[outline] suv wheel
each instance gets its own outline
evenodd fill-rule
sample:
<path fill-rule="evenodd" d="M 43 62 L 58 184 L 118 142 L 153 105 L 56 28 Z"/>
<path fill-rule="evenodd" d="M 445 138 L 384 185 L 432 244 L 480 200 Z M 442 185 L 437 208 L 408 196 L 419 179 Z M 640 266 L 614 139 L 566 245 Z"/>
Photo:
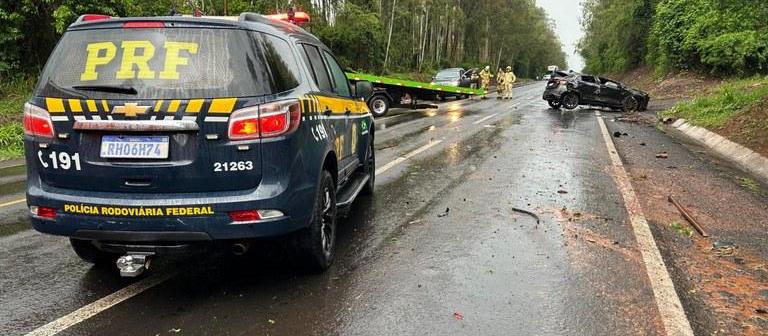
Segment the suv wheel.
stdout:
<path fill-rule="evenodd" d="M 370 99 L 369 105 L 372 113 L 375 117 L 382 117 L 387 114 L 390 105 L 389 100 L 385 97 L 381 95 L 376 95 Z"/>
<path fill-rule="evenodd" d="M 564 108 L 571 110 L 577 108 L 579 105 L 579 98 L 576 94 L 572 93 L 566 93 L 561 99 L 561 103 Z"/>
<path fill-rule="evenodd" d="M 624 99 L 622 103 L 622 110 L 626 112 L 633 112 L 638 110 L 639 104 L 636 98 L 632 96 L 629 96 Z"/>
<path fill-rule="evenodd" d="M 551 108 L 555 109 L 559 109 L 562 105 L 559 101 L 553 100 L 549 100 L 548 103 Z"/>
<path fill-rule="evenodd" d="M 369 175 L 369 179 L 361 192 L 365 195 L 372 195 L 374 191 L 376 163 L 375 158 L 375 149 L 374 145 L 373 138 L 371 138 L 371 142 L 368 150 L 366 156 L 366 160 L 363 167 L 365 174 Z"/>
<path fill-rule="evenodd" d="M 93 264 L 98 267 L 116 267 L 115 261 L 120 257 L 117 254 L 105 252 L 100 250 L 89 240 L 85 240 L 70 238 L 70 243 L 75 253 L 83 260 Z"/>
<path fill-rule="evenodd" d="M 301 256 L 306 266 L 313 272 L 320 272 L 326 270 L 331 264 L 334 257 L 336 238 L 337 211 L 336 202 L 335 183 L 330 173 L 324 170 L 321 175 L 320 181 L 315 199 L 314 210 L 310 226 L 298 233 L 298 248 Z"/>

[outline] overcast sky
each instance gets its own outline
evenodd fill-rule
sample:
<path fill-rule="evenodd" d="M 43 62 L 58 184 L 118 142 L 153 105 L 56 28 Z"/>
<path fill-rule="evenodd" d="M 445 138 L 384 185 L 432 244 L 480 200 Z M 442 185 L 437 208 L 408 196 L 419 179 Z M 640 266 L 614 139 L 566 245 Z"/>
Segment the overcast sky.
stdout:
<path fill-rule="evenodd" d="M 584 61 L 575 51 L 577 42 L 583 35 L 583 31 L 579 21 L 582 15 L 581 0 L 536 0 L 539 6 L 545 9 L 551 20 L 554 20 L 556 27 L 556 31 L 565 51 L 567 55 L 567 61 L 571 69 L 579 71 L 584 67 Z"/>

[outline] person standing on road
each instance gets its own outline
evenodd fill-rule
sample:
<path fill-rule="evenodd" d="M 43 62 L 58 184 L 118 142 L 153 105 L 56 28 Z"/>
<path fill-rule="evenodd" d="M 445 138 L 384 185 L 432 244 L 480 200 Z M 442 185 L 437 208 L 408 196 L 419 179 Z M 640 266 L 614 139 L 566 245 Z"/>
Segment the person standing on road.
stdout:
<path fill-rule="evenodd" d="M 480 80 L 480 87 L 483 92 L 481 95 L 481 99 L 486 99 L 487 91 L 490 84 L 491 79 L 493 76 L 490 71 L 490 67 L 486 66 L 479 74 Z"/>
<path fill-rule="evenodd" d="M 497 70 L 496 76 L 497 88 L 496 86 L 497 96 L 498 94 L 497 99 L 502 99 L 502 97 L 504 86 L 504 72 L 500 66 Z"/>
<path fill-rule="evenodd" d="M 512 99 L 512 93 L 513 85 L 516 81 L 516 75 L 515 75 L 511 66 L 507 66 L 506 71 L 504 74 L 504 90 L 503 99 Z"/>

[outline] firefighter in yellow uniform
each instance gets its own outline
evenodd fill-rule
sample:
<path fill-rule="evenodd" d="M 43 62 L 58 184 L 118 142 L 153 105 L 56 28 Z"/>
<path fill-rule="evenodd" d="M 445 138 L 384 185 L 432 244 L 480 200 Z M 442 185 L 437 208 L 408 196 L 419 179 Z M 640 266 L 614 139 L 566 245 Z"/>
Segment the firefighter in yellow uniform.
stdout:
<path fill-rule="evenodd" d="M 503 82 L 503 99 L 512 99 L 512 91 L 513 85 L 517 79 L 515 75 L 511 66 L 507 66 L 506 71 L 503 75 L 504 79 Z"/>
<path fill-rule="evenodd" d="M 491 78 L 495 76 L 491 75 L 490 68 L 491 67 L 487 66 L 479 73 L 480 81 L 480 88 L 483 92 L 481 96 L 482 100 L 486 98 L 487 91 L 490 84 Z"/>
<path fill-rule="evenodd" d="M 497 95 L 497 99 L 502 99 L 502 95 L 504 86 L 504 72 L 500 66 L 497 70 L 496 81 L 497 85 L 496 87 Z"/>

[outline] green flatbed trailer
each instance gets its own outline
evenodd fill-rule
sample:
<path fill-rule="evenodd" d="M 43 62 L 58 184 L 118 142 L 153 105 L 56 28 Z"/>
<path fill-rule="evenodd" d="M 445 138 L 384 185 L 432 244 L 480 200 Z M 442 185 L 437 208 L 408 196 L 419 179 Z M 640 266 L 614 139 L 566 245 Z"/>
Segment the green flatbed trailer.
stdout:
<path fill-rule="evenodd" d="M 474 95 L 482 95 L 484 90 L 461 87 L 441 85 L 373 75 L 361 73 L 347 72 L 346 75 L 351 82 L 364 81 L 370 81 L 374 88 L 374 93 L 368 100 L 368 104 L 371 111 L 374 116 L 379 117 L 386 115 L 390 107 L 401 106 L 401 101 L 404 96 L 408 95 L 411 99 L 410 107 L 415 108 L 416 104 L 418 100 L 428 100 L 438 97 L 454 96 L 459 97 L 466 97 Z"/>

